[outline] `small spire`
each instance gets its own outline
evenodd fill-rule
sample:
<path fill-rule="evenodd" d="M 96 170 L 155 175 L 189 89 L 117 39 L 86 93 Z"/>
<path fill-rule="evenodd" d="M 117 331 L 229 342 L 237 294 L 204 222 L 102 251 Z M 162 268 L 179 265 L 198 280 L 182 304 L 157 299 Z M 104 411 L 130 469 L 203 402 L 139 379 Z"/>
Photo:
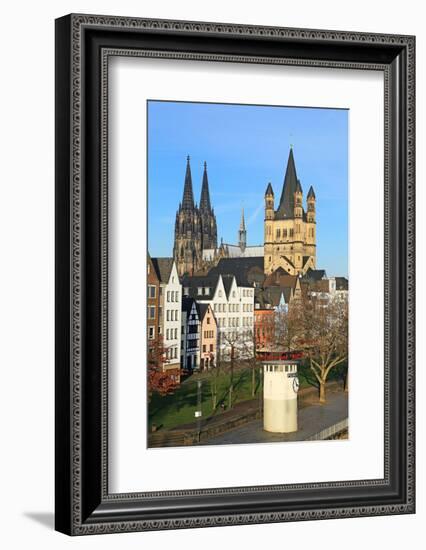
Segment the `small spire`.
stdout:
<path fill-rule="evenodd" d="M 312 185 L 311 185 L 308 192 L 307 197 L 307 198 L 311 198 L 311 196 L 314 200 L 316 198 L 314 190 Z"/>
<path fill-rule="evenodd" d="M 244 212 L 244 208 L 242 208 L 242 210 L 240 226 L 238 233 L 239 242 L 239 246 L 242 252 L 244 252 L 246 247 L 247 237 L 247 233 L 245 227 Z"/>
<path fill-rule="evenodd" d="M 270 195 L 274 196 L 274 195 L 271 183 L 269 181 L 265 194 L 265 196 Z"/>
<path fill-rule="evenodd" d="M 245 224 L 244 213 L 244 209 L 242 206 L 242 212 L 241 216 L 240 229 L 241 231 L 245 231 Z"/>

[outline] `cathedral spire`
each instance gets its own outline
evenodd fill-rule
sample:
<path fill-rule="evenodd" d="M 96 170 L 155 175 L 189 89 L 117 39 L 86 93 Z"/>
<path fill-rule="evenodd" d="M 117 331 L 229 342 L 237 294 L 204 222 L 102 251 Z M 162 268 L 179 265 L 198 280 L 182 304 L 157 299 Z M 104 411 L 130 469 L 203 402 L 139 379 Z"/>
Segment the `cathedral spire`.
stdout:
<path fill-rule="evenodd" d="M 182 206 L 183 209 L 194 209 L 194 202 L 192 184 L 192 180 L 190 164 L 190 158 L 188 154 L 187 161 L 186 172 L 185 179 Z"/>
<path fill-rule="evenodd" d="M 244 252 L 246 247 L 247 239 L 247 234 L 245 226 L 244 214 L 244 210 L 242 207 L 242 210 L 240 226 L 238 233 L 239 242 L 239 246 L 242 252 Z"/>
<path fill-rule="evenodd" d="M 201 195 L 200 202 L 200 210 L 210 212 L 211 210 L 211 206 L 209 192 L 209 188 L 207 172 L 207 164 L 208 163 L 204 162 L 204 171 L 203 175 Z"/>
<path fill-rule="evenodd" d="M 298 180 L 296 170 L 293 152 L 293 147 L 290 151 L 284 180 L 283 187 L 278 209 L 276 213 L 277 219 L 292 218 L 294 211 L 294 193 L 300 189 L 301 192 L 301 186 Z"/>
<path fill-rule="evenodd" d="M 244 209 L 242 206 L 241 220 L 240 225 L 240 229 L 241 231 L 245 231 L 245 224 L 244 213 Z"/>

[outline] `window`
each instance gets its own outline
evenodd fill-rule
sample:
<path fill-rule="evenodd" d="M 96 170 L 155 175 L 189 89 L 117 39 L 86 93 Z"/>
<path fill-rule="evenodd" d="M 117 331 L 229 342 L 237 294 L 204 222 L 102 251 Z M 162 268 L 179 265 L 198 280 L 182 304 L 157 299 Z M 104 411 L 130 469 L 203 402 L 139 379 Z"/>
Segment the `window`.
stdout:
<path fill-rule="evenodd" d="M 210 317 L 207 317 L 206 323 L 209 324 L 210 324 Z"/>
<path fill-rule="evenodd" d="M 283 229 L 283 237 L 286 238 L 287 238 L 287 229 Z"/>
<path fill-rule="evenodd" d="M 232 293 L 232 297 L 235 298 L 236 294 L 234 290 Z"/>
<path fill-rule="evenodd" d="M 276 231 L 276 237 L 277 239 L 281 237 L 281 231 L 282 230 L 278 229 Z"/>
<path fill-rule="evenodd" d="M 207 352 L 206 351 L 206 345 L 203 345 L 203 353 Z"/>
<path fill-rule="evenodd" d="M 183 289 L 184 295 L 188 295 L 189 293 L 189 287 L 184 287 L 184 291 Z"/>
<path fill-rule="evenodd" d="M 289 236 L 292 237 L 293 237 L 293 232 L 294 234 L 293 229 L 292 227 L 290 230 L 289 228 Z"/>
<path fill-rule="evenodd" d="M 170 310 L 167 310 L 166 315 L 166 320 L 169 321 L 170 321 Z"/>
<path fill-rule="evenodd" d="M 156 297 L 156 287 L 153 285 L 148 285 L 148 298 L 153 299 Z"/>
<path fill-rule="evenodd" d="M 151 326 L 152 327 L 148 327 L 148 338 L 150 339 L 154 339 L 155 335 L 155 328 Z"/>
<path fill-rule="evenodd" d="M 148 309 L 148 319 L 155 319 L 155 306 L 149 306 Z"/>
<path fill-rule="evenodd" d="M 219 290 L 218 295 L 220 297 L 222 297 L 223 293 L 222 294 L 222 290 Z"/>
<path fill-rule="evenodd" d="M 202 287 L 198 287 L 197 289 L 197 293 L 198 295 L 202 295 L 203 291 L 203 288 Z"/>
<path fill-rule="evenodd" d="M 170 291 L 167 291 L 166 300 L 168 302 L 170 302 Z"/>
<path fill-rule="evenodd" d="M 210 344 L 210 352 L 213 352 L 213 344 Z"/>

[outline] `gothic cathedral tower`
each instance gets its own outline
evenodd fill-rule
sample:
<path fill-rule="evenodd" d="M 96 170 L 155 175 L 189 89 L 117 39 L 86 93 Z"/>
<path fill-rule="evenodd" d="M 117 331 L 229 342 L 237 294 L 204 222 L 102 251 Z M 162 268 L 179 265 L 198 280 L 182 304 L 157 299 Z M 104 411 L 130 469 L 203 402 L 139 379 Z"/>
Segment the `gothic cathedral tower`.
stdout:
<path fill-rule="evenodd" d="M 178 210 L 176 214 L 174 248 L 173 254 L 179 275 L 187 274 L 192 275 L 201 267 L 202 261 L 202 230 L 200 212 L 196 205 L 194 205 L 190 159 L 188 155 L 187 162 L 183 198 Z"/>
<path fill-rule="evenodd" d="M 214 210 L 211 206 L 209 191 L 209 188 L 207 172 L 207 165 L 204 161 L 204 169 L 199 209 L 200 213 L 202 233 L 202 249 L 217 249 L 217 232 L 216 219 L 214 214 Z"/>
<path fill-rule="evenodd" d="M 303 207 L 303 190 L 297 176 L 293 152 L 291 147 L 278 210 L 274 211 L 274 194 L 271 183 L 268 184 L 265 194 L 264 249 L 264 273 L 268 274 L 281 267 L 291 275 L 305 274 L 309 268 L 316 269 L 316 223 L 315 210 L 316 198 L 312 185 L 307 193 L 307 213 Z"/>

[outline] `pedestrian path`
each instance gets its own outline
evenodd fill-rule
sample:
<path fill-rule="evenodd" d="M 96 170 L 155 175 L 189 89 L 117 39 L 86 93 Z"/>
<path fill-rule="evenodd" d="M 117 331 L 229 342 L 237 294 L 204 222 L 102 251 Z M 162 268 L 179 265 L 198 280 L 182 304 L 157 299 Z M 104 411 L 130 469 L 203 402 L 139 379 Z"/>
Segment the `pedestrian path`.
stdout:
<path fill-rule="evenodd" d="M 299 410 L 298 419 L 298 431 L 288 434 L 278 434 L 267 432 L 263 430 L 263 421 L 260 419 L 252 421 L 244 425 L 228 431 L 222 434 L 201 442 L 202 445 L 210 445 L 271 442 L 300 441 L 309 439 L 326 429 L 348 418 L 348 394 L 344 392 L 329 393 L 326 405 L 314 404 L 306 407 Z"/>

